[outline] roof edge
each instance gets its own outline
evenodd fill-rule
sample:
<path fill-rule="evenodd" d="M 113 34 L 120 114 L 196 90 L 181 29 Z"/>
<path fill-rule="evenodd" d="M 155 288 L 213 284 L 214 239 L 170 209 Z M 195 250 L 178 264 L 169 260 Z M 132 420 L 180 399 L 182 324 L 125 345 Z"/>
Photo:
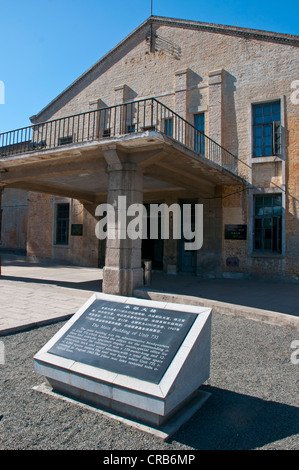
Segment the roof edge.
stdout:
<path fill-rule="evenodd" d="M 270 31 L 247 28 L 236 26 L 232 26 L 213 23 L 209 23 L 190 20 L 176 19 L 167 17 L 153 16 L 148 19 L 156 22 L 167 25 L 186 28 L 187 27 L 196 29 L 209 30 L 220 33 L 238 35 L 242 36 L 247 35 L 250 37 L 262 39 L 267 40 L 273 40 L 279 42 L 286 43 L 290 42 L 291 44 L 295 41 L 295 45 L 299 45 L 299 36 L 285 33 L 279 33 Z"/>
<path fill-rule="evenodd" d="M 178 19 L 156 16 L 150 16 L 108 52 L 104 56 L 88 69 L 58 95 L 38 113 L 35 115 L 30 117 L 31 122 L 34 124 L 39 118 L 42 115 L 79 83 L 109 57 L 113 55 L 116 52 L 133 37 L 141 31 L 145 27 L 153 23 L 167 26 L 194 29 L 222 34 L 237 36 L 245 38 L 274 42 L 287 45 L 295 46 L 299 46 L 299 36 L 282 33 L 278 33 L 241 27 L 202 22 L 190 20 Z"/>

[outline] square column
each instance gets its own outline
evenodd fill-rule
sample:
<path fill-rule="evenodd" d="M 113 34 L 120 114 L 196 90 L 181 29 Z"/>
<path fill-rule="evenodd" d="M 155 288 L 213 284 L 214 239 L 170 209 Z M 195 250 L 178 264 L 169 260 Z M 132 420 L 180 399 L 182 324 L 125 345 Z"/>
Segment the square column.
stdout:
<path fill-rule="evenodd" d="M 141 264 L 141 238 L 132 239 L 127 230 L 128 224 L 134 217 L 127 217 L 127 210 L 130 205 L 138 203 L 143 204 L 143 177 L 141 169 L 135 164 L 130 162 L 121 162 L 108 164 L 107 170 L 109 179 L 108 186 L 108 196 L 107 203 L 114 207 L 115 220 L 107 222 L 108 235 L 110 228 L 114 230 L 115 238 L 107 238 L 106 243 L 106 247 L 105 266 L 103 270 L 103 292 L 111 294 L 120 295 L 131 296 L 134 288 L 143 286 L 143 270 Z M 113 152 L 108 156 L 115 160 L 116 152 L 113 156 Z"/>
<path fill-rule="evenodd" d="M 221 69 L 209 73 L 209 137 L 220 145 L 222 145 L 222 106 L 223 84 L 223 70 Z"/>
<path fill-rule="evenodd" d="M 189 81 L 190 69 L 186 68 L 188 69 L 180 70 L 175 72 L 175 110 L 179 115 L 185 119 L 188 119 L 187 112 L 189 106 L 188 99 L 188 91 Z"/>

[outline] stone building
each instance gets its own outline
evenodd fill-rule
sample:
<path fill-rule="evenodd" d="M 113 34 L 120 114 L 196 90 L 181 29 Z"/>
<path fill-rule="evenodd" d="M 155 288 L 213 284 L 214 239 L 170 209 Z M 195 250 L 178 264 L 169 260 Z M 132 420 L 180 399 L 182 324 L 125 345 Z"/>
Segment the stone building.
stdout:
<path fill-rule="evenodd" d="M 167 273 L 188 272 L 200 276 L 216 277 L 221 276 L 267 275 L 287 278 L 299 276 L 299 103 L 297 86 L 299 78 L 299 36 L 152 16 L 103 57 L 35 116 L 31 117 L 32 127 L 0 135 L 0 184 L 2 188 L 1 217 L 1 239 L 3 248 L 22 249 L 31 257 L 56 259 L 87 266 L 105 266 L 103 288 L 107 292 L 129 294 L 142 282 L 141 258 L 152 259 L 154 269 L 162 269 Z M 100 240 L 95 235 L 97 206 L 102 203 L 116 204 L 118 196 L 127 196 L 127 204 L 142 203 L 149 208 L 152 203 L 189 204 L 193 212 L 196 204 L 203 204 L 203 246 L 197 250 L 185 250 L 185 239 L 161 238 Z"/>

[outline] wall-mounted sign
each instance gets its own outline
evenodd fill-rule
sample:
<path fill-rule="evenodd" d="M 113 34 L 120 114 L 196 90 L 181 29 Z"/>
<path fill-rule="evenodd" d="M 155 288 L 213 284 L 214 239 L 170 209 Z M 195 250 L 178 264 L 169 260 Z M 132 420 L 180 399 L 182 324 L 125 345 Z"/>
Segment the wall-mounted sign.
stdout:
<path fill-rule="evenodd" d="M 225 239 L 228 240 L 246 240 L 247 238 L 247 225 L 241 225 L 227 224 L 229 225 L 225 225 Z"/>
<path fill-rule="evenodd" d="M 83 224 L 71 224 L 71 235 L 74 236 L 82 236 L 83 234 Z"/>

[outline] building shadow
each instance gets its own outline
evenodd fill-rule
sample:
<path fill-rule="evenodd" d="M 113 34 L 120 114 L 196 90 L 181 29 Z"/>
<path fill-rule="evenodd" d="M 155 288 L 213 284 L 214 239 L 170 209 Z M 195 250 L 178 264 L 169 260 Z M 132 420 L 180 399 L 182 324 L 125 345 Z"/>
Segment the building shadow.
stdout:
<path fill-rule="evenodd" d="M 100 279 L 90 280 L 81 282 L 67 281 L 55 280 L 45 279 L 31 278 L 27 277 L 13 276 L 2 275 L 0 279 L 2 280 L 15 281 L 29 283 L 48 285 L 54 285 L 58 287 L 73 289 L 83 290 L 97 292 L 102 292 L 102 280 Z"/>
<path fill-rule="evenodd" d="M 246 279 L 233 279 L 217 278 L 209 279 L 193 275 L 179 274 L 175 276 L 157 272 L 153 272 L 151 285 L 148 289 L 152 291 L 186 296 L 190 297 L 190 301 L 194 298 L 209 300 L 230 304 L 288 314 L 297 315 L 299 314 L 298 304 L 299 300 L 298 282 L 284 282 L 280 279 L 267 279 L 260 277 Z"/>
<path fill-rule="evenodd" d="M 270 444 L 273 450 L 276 442 L 299 433 L 299 408 L 297 407 L 262 399 L 207 385 L 203 385 L 201 390 L 211 393 L 211 396 L 200 410 L 181 428 L 170 439 L 192 447 L 198 450 L 248 450 L 257 449 Z M 299 439 L 297 435 L 297 449 Z"/>

